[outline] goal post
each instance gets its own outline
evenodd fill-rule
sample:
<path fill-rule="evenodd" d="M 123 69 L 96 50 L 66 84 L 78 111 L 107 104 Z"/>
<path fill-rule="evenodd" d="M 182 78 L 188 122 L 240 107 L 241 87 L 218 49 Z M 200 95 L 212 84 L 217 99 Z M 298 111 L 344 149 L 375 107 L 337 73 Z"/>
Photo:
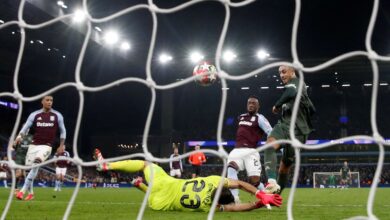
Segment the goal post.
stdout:
<path fill-rule="evenodd" d="M 313 172 L 313 188 L 339 188 L 343 187 L 342 183 L 341 182 L 341 176 L 340 172 Z M 347 187 L 358 188 L 360 188 L 360 176 L 359 172 L 350 172 L 352 177 L 348 179 L 347 183 Z"/>

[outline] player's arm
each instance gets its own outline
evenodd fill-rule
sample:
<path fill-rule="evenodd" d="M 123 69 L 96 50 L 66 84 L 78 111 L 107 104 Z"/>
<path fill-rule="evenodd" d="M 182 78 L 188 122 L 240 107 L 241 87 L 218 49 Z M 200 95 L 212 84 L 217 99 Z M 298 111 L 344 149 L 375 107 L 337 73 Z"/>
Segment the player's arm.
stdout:
<path fill-rule="evenodd" d="M 255 195 L 258 190 L 257 188 L 250 184 L 246 182 L 239 180 L 228 179 L 228 182 L 227 187 L 230 189 L 240 189 L 252 194 Z"/>
<path fill-rule="evenodd" d="M 182 159 L 179 160 L 180 168 L 181 172 L 183 172 L 183 170 Z"/>
<path fill-rule="evenodd" d="M 59 147 L 61 148 L 65 148 L 64 147 L 66 136 L 66 130 L 65 128 L 63 116 L 59 113 L 58 114 L 58 123 L 60 131 L 60 143 Z"/>
<path fill-rule="evenodd" d="M 277 101 L 274 106 L 273 109 L 280 109 L 281 106 L 285 103 L 286 103 L 292 99 L 294 99 L 296 97 L 297 93 L 297 89 L 295 84 L 290 83 L 290 84 L 285 85 L 285 89 L 282 95 Z"/>
<path fill-rule="evenodd" d="M 173 164 L 172 157 L 173 159 L 173 154 L 171 154 L 170 157 L 169 166 L 171 171 L 173 169 L 172 162 Z"/>
<path fill-rule="evenodd" d="M 20 144 L 24 136 L 27 135 L 27 134 L 29 130 L 33 124 L 34 120 L 36 114 L 35 113 L 31 113 L 28 118 L 26 122 L 23 126 L 19 133 L 19 134 L 16 138 L 14 142 L 14 145 L 16 145 Z"/>
<path fill-rule="evenodd" d="M 248 211 L 250 211 L 257 208 L 256 206 L 256 202 L 251 202 L 253 203 L 241 203 L 235 204 L 219 205 L 218 209 L 221 211 L 230 212 Z"/>
<path fill-rule="evenodd" d="M 204 153 L 202 151 L 202 163 L 205 163 L 206 161 L 206 157 Z"/>
<path fill-rule="evenodd" d="M 269 122 L 264 116 L 260 114 L 258 118 L 258 122 L 259 126 L 267 135 L 268 136 L 269 136 L 272 130 L 272 127 Z"/>
<path fill-rule="evenodd" d="M 190 155 L 188 160 L 191 165 L 193 164 L 193 160 L 192 162 L 193 158 L 193 154 Z"/>

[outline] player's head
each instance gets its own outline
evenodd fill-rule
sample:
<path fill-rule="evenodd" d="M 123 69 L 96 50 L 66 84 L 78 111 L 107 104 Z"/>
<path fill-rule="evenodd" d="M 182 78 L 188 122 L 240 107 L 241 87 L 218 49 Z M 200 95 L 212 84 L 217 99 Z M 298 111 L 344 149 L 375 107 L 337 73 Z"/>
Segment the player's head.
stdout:
<path fill-rule="evenodd" d="M 283 66 L 280 66 L 278 71 L 281 79 L 284 84 L 287 84 L 291 79 L 296 77 L 295 73 L 295 69 L 293 67 L 289 66 L 281 65 Z"/>
<path fill-rule="evenodd" d="M 218 204 L 222 205 L 229 204 L 234 202 L 234 197 L 231 192 L 228 188 L 222 188 L 221 194 L 219 200 L 218 199 Z M 215 195 L 217 190 L 214 190 L 213 194 L 212 192 L 212 199 L 214 199 Z"/>
<path fill-rule="evenodd" d="M 43 97 L 41 101 L 42 105 L 44 110 L 48 111 L 52 108 L 53 100 L 53 96 L 51 95 L 47 95 Z"/>
<path fill-rule="evenodd" d="M 195 150 L 200 150 L 200 145 L 196 145 L 195 148 Z"/>
<path fill-rule="evenodd" d="M 250 96 L 247 101 L 247 110 L 248 112 L 254 114 L 252 113 L 257 113 L 260 107 L 259 101 L 257 97 L 253 96 Z"/>
<path fill-rule="evenodd" d="M 348 162 L 346 161 L 344 161 L 344 166 L 348 166 Z"/>
<path fill-rule="evenodd" d="M 175 147 L 173 150 L 174 150 L 174 154 L 177 155 L 178 155 L 178 148 Z"/>

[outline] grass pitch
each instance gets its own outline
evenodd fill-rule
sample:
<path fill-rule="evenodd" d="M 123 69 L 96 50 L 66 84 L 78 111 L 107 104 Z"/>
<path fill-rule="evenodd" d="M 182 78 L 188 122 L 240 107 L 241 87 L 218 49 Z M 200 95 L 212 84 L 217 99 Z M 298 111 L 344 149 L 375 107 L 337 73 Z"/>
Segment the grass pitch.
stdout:
<path fill-rule="evenodd" d="M 318 220 L 335 219 L 345 219 L 354 216 L 366 216 L 366 206 L 369 190 L 366 188 L 362 189 L 349 189 L 345 190 L 337 189 L 298 189 L 296 193 L 293 212 L 295 219 L 314 219 Z M 69 219 L 103 220 L 136 219 L 138 211 L 141 205 L 144 194 L 136 189 L 132 188 L 111 189 L 105 188 L 89 189 L 81 188 L 74 205 Z M 10 210 L 5 218 L 8 220 L 37 219 L 41 220 L 45 219 L 50 220 L 62 219 L 64 213 L 74 188 L 65 188 L 60 192 L 54 192 L 52 188 L 35 188 L 35 200 L 26 202 L 13 199 Z M 260 209 L 249 212 L 231 213 L 216 213 L 213 219 L 230 219 L 247 220 L 270 219 L 274 220 L 281 219 L 287 219 L 286 209 L 289 190 L 285 190 L 282 195 L 284 199 L 284 203 L 282 208 L 274 208 L 270 211 L 265 209 Z M 158 219 L 181 220 L 195 220 L 207 218 L 207 213 L 189 212 L 172 212 L 154 211 L 147 208 L 143 219 L 158 220 Z M 390 203 L 390 188 L 380 188 L 377 192 L 374 207 L 374 213 L 380 219 L 390 219 L 389 215 Z M 0 188 L 0 210 L 4 210 L 9 193 L 8 189 Z M 243 201 L 252 201 L 255 199 L 249 195 L 242 192 L 241 197 Z"/>

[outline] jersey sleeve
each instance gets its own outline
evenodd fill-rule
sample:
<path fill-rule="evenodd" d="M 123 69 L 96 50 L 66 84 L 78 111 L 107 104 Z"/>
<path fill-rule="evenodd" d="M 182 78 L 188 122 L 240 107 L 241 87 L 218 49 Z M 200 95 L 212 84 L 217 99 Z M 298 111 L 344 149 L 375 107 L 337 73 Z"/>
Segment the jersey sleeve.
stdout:
<path fill-rule="evenodd" d="M 60 138 L 62 139 L 66 139 L 66 130 L 64 124 L 64 119 L 62 115 L 63 114 L 57 113 L 58 117 L 58 124 L 60 132 Z"/>
<path fill-rule="evenodd" d="M 272 130 L 272 127 L 269 122 L 264 116 L 260 114 L 258 118 L 258 122 L 259 126 L 267 135 L 268 136 L 269 136 Z"/>
<path fill-rule="evenodd" d="M 297 88 L 295 84 L 291 83 L 286 85 L 285 84 L 285 89 L 282 95 L 278 100 L 275 105 L 276 108 L 280 108 L 283 104 L 296 97 L 297 93 Z"/>
<path fill-rule="evenodd" d="M 37 112 L 34 112 L 30 114 L 26 122 L 19 133 L 25 135 L 27 134 L 29 129 L 30 129 L 33 124 L 35 116 L 36 116 Z"/>

